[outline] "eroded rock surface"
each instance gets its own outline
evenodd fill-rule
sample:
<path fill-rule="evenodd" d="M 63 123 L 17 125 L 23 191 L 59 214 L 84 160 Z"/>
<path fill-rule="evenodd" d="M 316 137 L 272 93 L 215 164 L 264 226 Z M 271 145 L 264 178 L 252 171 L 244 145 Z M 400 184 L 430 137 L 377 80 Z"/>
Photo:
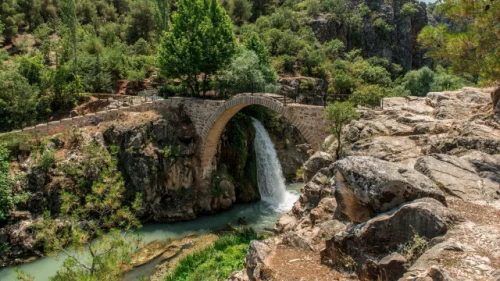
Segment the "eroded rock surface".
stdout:
<path fill-rule="evenodd" d="M 287 276 L 283 270 L 294 271 L 285 261 L 287 251 L 299 252 L 301 256 L 320 255 L 322 262 L 337 274 L 324 280 L 342 280 L 347 279 L 376 280 L 498 280 L 500 273 L 500 180 L 500 126 L 492 116 L 500 98 L 498 90 L 465 88 L 458 91 L 431 93 L 426 97 L 398 97 L 384 99 L 382 111 L 360 108 L 361 118 L 348 125 L 344 132 L 345 154 L 341 159 L 321 168 L 311 169 L 301 195 L 290 212 L 282 216 L 276 225 L 278 243 L 271 247 L 266 267 L 272 276 Z M 329 138 L 325 142 L 329 154 L 333 156 L 336 143 Z M 320 162 L 317 155 L 310 159 Z"/>
<path fill-rule="evenodd" d="M 335 162 L 332 166 L 335 179 L 335 196 L 342 212 L 354 222 L 362 222 L 380 213 L 388 211 L 406 202 L 425 197 L 430 197 L 436 199 L 446 205 L 445 199 L 443 194 L 432 180 L 420 173 L 412 169 L 408 169 L 402 166 L 370 157 L 361 157 L 349 157 Z"/>

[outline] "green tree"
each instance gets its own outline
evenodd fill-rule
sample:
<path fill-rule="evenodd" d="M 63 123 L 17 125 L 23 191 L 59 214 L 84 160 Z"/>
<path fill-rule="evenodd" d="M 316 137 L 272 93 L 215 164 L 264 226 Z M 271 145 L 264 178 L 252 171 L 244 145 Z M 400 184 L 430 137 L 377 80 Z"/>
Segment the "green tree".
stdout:
<path fill-rule="evenodd" d="M 17 35 L 19 27 L 21 26 L 24 18 L 23 14 L 19 12 L 19 6 L 17 0 L 5 0 L 0 2 L 0 14 L 2 17 L 2 21 L 4 25 L 3 35 L 6 43 L 10 43 L 13 38 Z"/>
<path fill-rule="evenodd" d="M 423 68 L 406 73 L 402 80 L 401 84 L 404 88 L 410 95 L 419 96 L 424 96 L 431 91 L 431 86 L 435 78 L 435 74 L 432 70 L 427 67 L 423 67 Z"/>
<path fill-rule="evenodd" d="M 131 236 L 132 229 L 141 226 L 135 215 L 142 210 L 141 197 L 137 195 L 135 201 L 129 205 L 124 205 L 124 196 L 125 188 L 123 179 L 117 167 L 117 160 L 105 148 L 99 147 L 95 142 L 83 148 L 86 156 L 82 161 L 82 166 L 75 169 L 68 166 L 63 170 L 68 178 L 77 180 L 77 187 L 73 190 L 66 188 L 61 195 L 61 209 L 58 220 L 52 219 L 48 213 L 40 224 L 35 226 L 36 236 L 43 242 L 47 252 L 65 252 L 67 257 L 62 266 L 50 280 L 54 281 L 64 281 L 69 280 L 82 281 L 119 280 L 122 272 L 130 265 L 131 254 L 139 247 L 137 237 Z M 84 169 L 93 170 L 87 174 L 82 174 Z M 67 165 L 76 165 L 68 162 Z M 86 191 L 89 185 L 91 190 Z M 62 226 L 60 221 L 65 221 Z"/>
<path fill-rule="evenodd" d="M 168 0 L 153 0 L 154 7 L 153 10 L 154 17 L 156 25 L 157 34 L 157 38 L 159 41 L 164 32 L 168 31 L 169 27 L 170 13 L 170 1 Z"/>
<path fill-rule="evenodd" d="M 73 75 L 76 76 L 77 74 L 77 50 L 78 40 L 77 35 L 79 23 L 78 21 L 77 14 L 76 4 L 75 0 L 59 0 L 60 4 L 61 20 L 65 27 L 66 27 L 72 49 L 73 65 Z"/>
<path fill-rule="evenodd" d="M 177 78 L 182 79 L 193 95 L 198 95 L 201 91 L 206 92 L 210 76 L 214 74 L 228 63 L 235 50 L 236 45 L 229 17 L 225 11 L 220 6 L 217 0 L 179 0 L 178 5 L 178 11 L 174 14 L 170 31 L 166 33 L 162 41 L 159 52 L 159 63 L 161 73 L 167 78 Z M 198 77 L 202 77 L 201 86 Z"/>
<path fill-rule="evenodd" d="M 252 2 L 248 0 L 232 0 L 232 3 L 230 13 L 232 19 L 235 24 L 240 25 L 249 20 L 249 19 L 252 15 Z"/>
<path fill-rule="evenodd" d="M 220 83 L 222 88 L 229 88 L 231 93 L 254 92 L 271 92 L 275 91 L 275 87 L 276 81 L 267 82 L 262 70 L 262 67 L 259 62 L 259 59 L 255 52 L 251 50 L 242 50 L 232 61 L 228 68 L 223 71 Z"/>
<path fill-rule="evenodd" d="M 127 41 L 130 45 L 134 43 L 141 38 L 149 41 L 152 37 L 152 32 L 156 29 L 153 10 L 149 0 L 137 0 L 130 3 L 130 11 L 128 16 L 127 37 Z"/>
<path fill-rule="evenodd" d="M 357 88 L 350 97 L 349 99 L 353 104 L 372 107 L 380 106 L 382 99 L 386 97 L 391 96 L 391 92 L 386 88 L 382 87 L 379 85 L 368 84 L 370 85 L 363 85 Z"/>
<path fill-rule="evenodd" d="M 279 0 L 255 0 L 254 3 L 253 10 L 253 14 L 254 18 L 257 18 L 263 15 L 267 15 L 271 14 L 275 11 L 278 6 L 279 2 Z"/>
<path fill-rule="evenodd" d="M 43 22 L 43 19 L 41 14 L 44 2 L 41 0 L 18 0 L 18 4 L 20 9 L 19 11 L 24 14 L 24 19 L 25 21 L 28 25 L 30 30 L 33 30 L 39 24 Z"/>
<path fill-rule="evenodd" d="M 29 83 L 28 79 L 15 70 L 11 70 L 9 71 L 0 71 L 0 98 L 0 130 L 10 130 L 14 128 L 21 128 L 29 125 L 33 125 L 36 119 L 36 111 L 38 90 Z"/>
<path fill-rule="evenodd" d="M 348 101 L 344 101 L 346 102 L 330 103 L 326 108 L 324 114 L 324 119 L 327 121 L 332 123 L 333 125 L 329 128 L 331 132 L 335 137 L 337 141 L 337 145 L 336 154 L 337 160 L 340 156 L 342 151 L 342 132 L 343 128 L 353 120 L 358 119 L 360 115 L 355 109 L 353 104 Z"/>
<path fill-rule="evenodd" d="M 451 65 L 451 70 L 455 73 L 461 73 L 465 72 L 474 76 L 477 80 L 487 84 L 491 84 L 500 81 L 500 34 L 498 26 L 499 22 L 498 16 L 500 13 L 500 1 L 488 1 L 444 0 L 440 8 L 446 17 L 452 21 L 450 25 L 444 24 L 436 26 L 426 26 L 419 35 L 418 40 L 427 51 L 426 55 L 433 58 L 443 65 Z"/>
<path fill-rule="evenodd" d="M 5 220 L 9 217 L 10 213 L 14 206 L 14 202 L 11 187 L 11 180 L 9 176 L 9 169 L 10 163 L 9 165 L 8 158 L 9 154 L 6 148 L 0 145 L 0 222 Z"/>
<path fill-rule="evenodd" d="M 334 61 L 340 57 L 343 53 L 345 49 L 344 43 L 337 39 L 335 39 L 325 43 L 324 46 L 325 53 L 330 60 Z"/>

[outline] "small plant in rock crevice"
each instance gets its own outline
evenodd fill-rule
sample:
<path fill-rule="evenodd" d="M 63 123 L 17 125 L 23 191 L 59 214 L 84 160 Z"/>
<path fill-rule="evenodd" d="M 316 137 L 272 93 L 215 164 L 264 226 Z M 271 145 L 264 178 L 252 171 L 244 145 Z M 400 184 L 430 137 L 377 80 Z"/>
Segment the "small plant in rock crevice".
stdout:
<path fill-rule="evenodd" d="M 426 251 L 428 246 L 428 242 L 426 238 L 421 236 L 417 233 L 415 233 L 411 239 L 405 244 L 403 244 L 398 247 L 398 252 L 406 258 L 408 263 L 411 264 L 415 261 Z"/>

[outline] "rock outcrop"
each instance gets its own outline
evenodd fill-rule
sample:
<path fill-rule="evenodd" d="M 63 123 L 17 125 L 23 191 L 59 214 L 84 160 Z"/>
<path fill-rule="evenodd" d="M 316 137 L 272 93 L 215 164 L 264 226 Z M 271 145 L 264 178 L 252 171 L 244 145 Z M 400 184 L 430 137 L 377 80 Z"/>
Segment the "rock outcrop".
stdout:
<path fill-rule="evenodd" d="M 303 170 L 303 179 L 306 183 L 310 181 L 316 174 L 320 169 L 327 167 L 334 161 L 334 157 L 331 155 L 327 153 L 323 152 L 319 151 L 321 152 L 317 152 L 312 156 L 304 163 Z"/>
<path fill-rule="evenodd" d="M 280 265 L 269 260 L 283 261 L 286 248 L 307 255 L 320 255 L 322 262 L 337 272 L 336 279 L 353 278 L 352 271 L 359 280 L 456 280 L 470 280 L 474 279 L 497 280 L 500 271 L 499 252 L 500 227 L 497 222 L 500 218 L 500 126 L 493 118 L 491 89 L 465 88 L 454 92 L 431 93 L 426 97 L 398 97 L 384 99 L 382 111 L 360 108 L 361 118 L 348 125 L 344 132 L 345 154 L 337 161 L 325 161 L 327 157 L 324 152 L 315 154 L 305 165 L 304 172 L 308 169 L 305 185 L 292 210 L 280 218 L 275 229 L 279 235 L 265 252 L 269 258 L 262 260 L 265 276 L 280 276 Z M 334 147 L 326 151 L 333 156 Z"/>
<path fill-rule="evenodd" d="M 321 253 L 324 262 L 337 266 L 355 270 L 361 279 L 375 280 L 380 276 L 385 276 L 384 280 L 398 280 L 405 272 L 405 265 L 409 259 L 414 259 L 412 248 L 419 246 L 409 243 L 419 243 L 414 240 L 422 238 L 428 240 L 446 233 L 450 225 L 459 220 L 458 216 L 452 212 L 438 201 L 431 198 L 423 198 L 400 206 L 394 210 L 380 215 L 361 224 L 357 225 L 346 232 L 337 234 L 334 238 L 326 242 L 326 249 Z M 394 254 L 398 251 L 405 255 Z"/>
<path fill-rule="evenodd" d="M 439 189 L 430 179 L 418 172 L 412 169 L 408 169 L 402 166 L 370 157 L 348 157 L 334 163 L 332 167 L 335 179 L 335 196 L 342 213 L 346 215 L 351 221 L 358 223 L 363 222 L 380 213 L 388 211 L 406 202 L 425 197 L 429 197 L 434 198 L 446 205 L 446 202 L 443 194 Z"/>
<path fill-rule="evenodd" d="M 351 10 L 356 10 L 360 5 L 364 5 L 373 14 L 380 15 L 383 22 L 387 27 L 391 26 L 396 28 L 384 28 L 384 26 L 373 24 L 372 17 L 363 17 L 359 30 L 353 30 L 348 23 L 344 22 L 335 14 L 331 14 L 321 15 L 309 23 L 319 41 L 324 42 L 337 39 L 343 42 L 347 50 L 357 49 L 361 49 L 364 56 L 369 57 L 375 56 L 384 57 L 402 66 L 404 70 L 417 69 L 431 62 L 424 58 L 425 51 L 420 48 L 417 41 L 417 36 L 424 27 L 429 24 L 429 19 L 425 3 L 421 2 L 403 0 L 389 3 L 382 1 L 346 1 L 346 9 Z M 402 7 L 407 3 L 415 7 L 417 12 L 412 15 L 408 15 L 401 12 Z"/>

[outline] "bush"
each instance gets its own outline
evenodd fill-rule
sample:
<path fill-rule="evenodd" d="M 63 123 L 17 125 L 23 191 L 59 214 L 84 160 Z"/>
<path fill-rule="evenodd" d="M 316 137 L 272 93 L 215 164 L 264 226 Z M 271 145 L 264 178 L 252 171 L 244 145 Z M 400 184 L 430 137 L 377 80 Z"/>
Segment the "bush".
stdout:
<path fill-rule="evenodd" d="M 14 202 L 11 187 L 11 181 L 9 175 L 9 166 L 8 158 L 9 154 L 7 149 L 2 145 L 0 145 L 0 222 L 6 220 L 14 206 Z"/>
<path fill-rule="evenodd" d="M 401 15 L 405 17 L 410 17 L 414 15 L 419 11 L 415 4 L 410 2 L 404 4 L 400 11 Z"/>
<path fill-rule="evenodd" d="M 53 151 L 45 151 L 41 156 L 39 160 L 38 161 L 38 166 L 45 172 L 46 172 L 51 168 L 53 167 L 56 161 L 55 160 L 55 152 Z"/>
<path fill-rule="evenodd" d="M 371 107 L 380 106 L 383 98 L 391 95 L 391 92 L 387 89 L 378 85 L 364 85 L 364 86 L 357 88 L 354 92 L 349 99 L 353 104 Z"/>
<path fill-rule="evenodd" d="M 38 92 L 35 86 L 30 85 L 28 79 L 16 71 L 0 71 L 0 131 L 7 131 L 16 128 L 21 128 L 35 123 L 36 119 L 37 96 Z"/>

